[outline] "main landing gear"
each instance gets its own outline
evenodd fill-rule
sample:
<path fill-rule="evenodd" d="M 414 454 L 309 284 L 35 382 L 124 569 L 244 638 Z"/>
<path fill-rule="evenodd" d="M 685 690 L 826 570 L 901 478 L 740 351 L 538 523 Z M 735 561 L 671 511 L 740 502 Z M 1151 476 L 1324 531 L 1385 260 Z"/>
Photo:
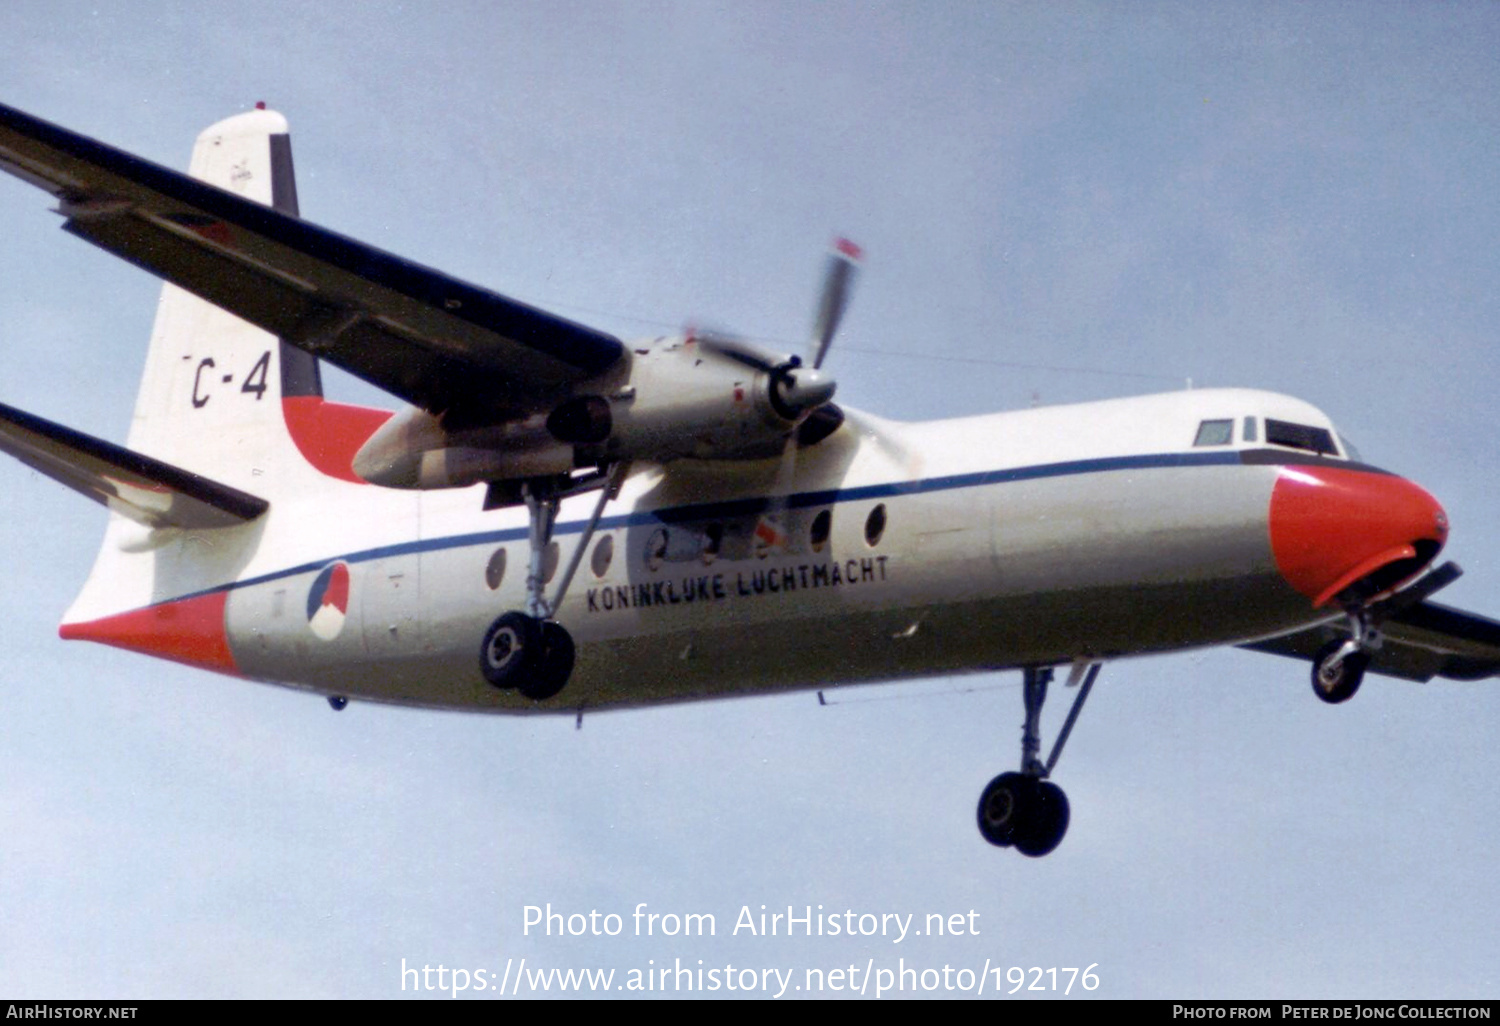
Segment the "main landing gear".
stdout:
<path fill-rule="evenodd" d="M 1074 664 L 1067 686 L 1082 684 L 1046 763 L 1040 761 L 1040 715 L 1054 671 L 1046 667 L 1030 667 L 1023 669 L 1025 717 L 1023 729 L 1021 771 L 1003 773 L 992 780 L 981 794 L 977 811 L 978 828 L 986 840 L 999 847 L 1013 847 L 1027 857 L 1042 857 L 1057 848 L 1067 830 L 1070 812 L 1065 793 L 1046 778 L 1050 775 L 1100 670 L 1100 664 L 1081 661 Z"/>
<path fill-rule="evenodd" d="M 625 465 L 617 464 L 613 469 L 581 480 L 549 478 L 528 480 L 520 485 L 520 495 L 529 513 L 528 541 L 529 557 L 526 582 L 527 600 L 525 611 L 508 611 L 495 620 L 484 636 L 479 659 L 481 672 L 490 684 L 500 689 L 514 689 L 533 701 L 542 701 L 558 695 L 570 679 L 575 660 L 575 647 L 569 632 L 553 618 L 587 549 L 607 501 L 617 496 Z M 562 498 L 596 489 L 601 493 L 551 601 L 547 602 L 545 562 Z"/>

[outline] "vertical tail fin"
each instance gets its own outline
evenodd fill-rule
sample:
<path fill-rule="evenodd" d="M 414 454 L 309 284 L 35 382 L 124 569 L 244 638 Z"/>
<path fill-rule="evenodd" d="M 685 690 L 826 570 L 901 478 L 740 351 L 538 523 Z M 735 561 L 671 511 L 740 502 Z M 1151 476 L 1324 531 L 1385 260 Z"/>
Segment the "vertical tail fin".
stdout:
<path fill-rule="evenodd" d="M 128 442 L 129 447 L 272 500 L 325 485 L 327 477 L 359 483 L 349 466 L 352 454 L 390 413 L 325 402 L 317 358 L 168 283 L 162 292 Z M 222 120 L 198 135 L 189 168 L 191 176 L 295 216 L 299 210 L 287 123 L 282 115 L 263 108 Z"/>
<path fill-rule="evenodd" d="M 127 443 L 130 448 L 247 490 L 267 494 L 278 477 L 276 465 L 295 453 L 281 414 L 285 379 L 290 377 L 299 394 L 321 395 L 316 359 L 297 351 L 289 364 L 282 344 L 271 335 L 168 283 L 163 287 Z M 258 109 L 223 120 L 198 135 L 188 171 L 192 176 L 258 202 L 295 212 L 296 194 L 286 121 L 279 113 Z"/>
<path fill-rule="evenodd" d="M 127 442 L 128 449 L 269 501 L 271 510 L 332 488 L 352 488 L 351 456 L 390 413 L 325 402 L 317 358 L 173 285 L 163 286 Z M 113 515 L 92 573 L 65 619 L 62 636 L 95 640 L 233 673 L 235 668 L 223 633 L 224 587 L 255 558 L 265 521 L 204 532 L 149 528 Z M 196 140 L 188 172 L 194 177 L 295 217 L 299 207 L 285 117 L 260 107 L 209 126 Z M 224 229 L 212 222 L 185 226 L 204 233 Z"/>

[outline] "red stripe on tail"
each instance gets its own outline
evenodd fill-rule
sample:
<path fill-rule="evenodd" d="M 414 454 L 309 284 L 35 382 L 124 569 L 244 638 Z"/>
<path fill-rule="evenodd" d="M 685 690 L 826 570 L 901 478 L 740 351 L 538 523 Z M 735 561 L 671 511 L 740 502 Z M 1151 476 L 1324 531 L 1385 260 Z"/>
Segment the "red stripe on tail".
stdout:
<path fill-rule="evenodd" d="M 325 475 L 360 484 L 366 483 L 353 472 L 351 465 L 353 457 L 368 438 L 393 415 L 390 411 L 330 402 L 317 395 L 283 397 L 282 403 L 284 418 L 289 432 L 299 451 L 310 464 Z"/>

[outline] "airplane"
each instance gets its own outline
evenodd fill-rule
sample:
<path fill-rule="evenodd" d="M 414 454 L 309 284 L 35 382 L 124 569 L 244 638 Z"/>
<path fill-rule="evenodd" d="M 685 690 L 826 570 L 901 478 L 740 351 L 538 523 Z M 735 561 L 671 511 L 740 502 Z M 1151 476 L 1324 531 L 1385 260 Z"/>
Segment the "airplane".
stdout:
<path fill-rule="evenodd" d="M 109 508 L 102 548 L 58 633 L 230 675 L 318 692 L 338 711 L 354 700 L 494 713 L 566 713 L 979 671 L 1021 670 L 1024 714 L 1020 764 L 983 788 L 975 815 L 984 840 L 1034 858 L 1055 850 L 1070 824 L 1067 795 L 1049 778 L 1105 661 L 1228 644 L 1310 661 L 1313 692 L 1329 704 L 1349 700 L 1368 671 L 1414 681 L 1500 676 L 1500 623 L 1429 601 L 1462 571 L 1436 562 L 1450 531 L 1442 506 L 1417 484 L 1364 462 L 1318 408 L 1292 397 L 1248 389 L 1202 389 L 918 423 L 897 423 L 832 402 L 837 384 L 825 366 L 862 254 L 842 239 L 832 249 L 807 355 L 788 354 L 727 334 L 697 331 L 627 342 L 301 220 L 286 119 L 260 104 L 202 132 L 186 175 L 0 105 L 0 168 L 52 194 L 66 231 L 165 279 L 128 438 L 120 445 L 0 405 L 0 450 Z M 319 369 L 326 360 L 408 404 L 396 413 L 326 400 Z M 1073 704 L 1045 760 L 1039 723 L 1049 686 L 1065 667 Z"/>

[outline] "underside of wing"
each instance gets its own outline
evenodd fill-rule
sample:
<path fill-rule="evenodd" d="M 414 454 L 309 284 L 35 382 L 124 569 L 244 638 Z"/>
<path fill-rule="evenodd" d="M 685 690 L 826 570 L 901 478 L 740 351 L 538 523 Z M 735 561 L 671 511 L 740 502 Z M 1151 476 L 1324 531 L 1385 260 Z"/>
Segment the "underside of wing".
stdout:
<path fill-rule="evenodd" d="M 173 466 L 13 408 L 0 403 L 0 449 L 55 480 L 129 518 L 150 527 L 213 528 L 234 526 L 255 519 L 269 508 L 265 500 Z"/>
<path fill-rule="evenodd" d="M 575 382 L 597 376 L 619 362 L 624 348 L 614 337 L 479 288 L 0 105 L 0 168 L 56 195 L 65 229 L 428 411 L 452 415 L 455 421 L 496 422 L 547 409 Z"/>
<path fill-rule="evenodd" d="M 1474 680 L 1500 675 L 1500 622 L 1424 600 L 1391 616 L 1382 623 L 1383 645 L 1372 656 L 1368 671 L 1384 675 L 1422 682 L 1438 677 L 1460 680 Z M 1311 661 L 1329 642 L 1348 636 L 1336 621 L 1290 634 L 1249 644 L 1240 647 Z"/>

